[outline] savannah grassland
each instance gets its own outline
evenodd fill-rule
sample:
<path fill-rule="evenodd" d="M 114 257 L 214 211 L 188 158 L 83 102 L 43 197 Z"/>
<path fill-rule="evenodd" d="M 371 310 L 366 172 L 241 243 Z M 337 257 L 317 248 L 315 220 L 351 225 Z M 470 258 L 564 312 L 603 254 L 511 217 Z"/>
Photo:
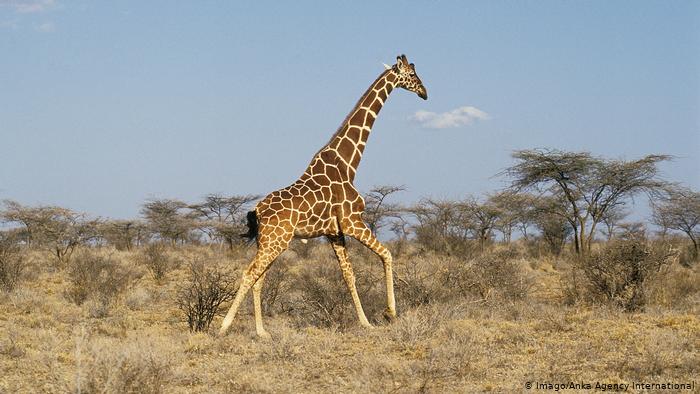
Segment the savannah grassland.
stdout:
<path fill-rule="evenodd" d="M 381 261 L 354 242 L 349 245 L 364 308 L 375 329 L 360 328 L 330 246 L 322 242 L 293 243 L 269 271 L 264 298 L 265 321 L 272 340 L 257 339 L 249 300 L 228 335 L 222 338 L 215 335 L 222 318 L 218 315 L 207 332 L 191 333 L 176 300 L 189 281 L 192 262 L 230 274 L 234 283 L 255 252 L 255 246 L 237 245 L 233 250 L 217 245 L 170 246 L 162 251 L 165 275 L 158 280 L 144 262 L 145 246 L 125 252 L 108 247 L 79 247 L 68 263 L 59 263 L 42 250 L 23 250 L 28 265 L 15 289 L 0 294 L 0 392 L 194 392 L 501 392 L 524 391 L 526 382 L 553 383 L 677 383 L 698 382 L 700 366 L 700 264 L 671 261 L 643 285 L 647 305 L 632 313 L 611 302 L 597 302 L 587 294 L 574 268 L 575 257 L 566 252 L 559 256 L 543 254 L 518 241 L 511 245 L 491 244 L 485 252 L 455 257 L 424 249 L 410 241 L 388 243 L 395 256 L 396 288 L 399 318 L 390 324 L 381 317 L 385 304 Z M 74 264 L 96 256 L 114 265 L 89 284 L 76 284 Z M 76 303 L 76 294 L 84 294 L 84 300 Z"/>

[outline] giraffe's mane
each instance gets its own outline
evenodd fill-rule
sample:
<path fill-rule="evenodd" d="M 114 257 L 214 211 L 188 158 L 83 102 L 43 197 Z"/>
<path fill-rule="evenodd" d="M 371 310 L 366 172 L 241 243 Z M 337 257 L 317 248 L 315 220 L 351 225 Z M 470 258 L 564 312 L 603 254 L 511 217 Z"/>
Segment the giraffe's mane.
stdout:
<path fill-rule="evenodd" d="M 340 125 L 339 127 L 326 144 L 322 147 L 319 150 L 314 157 L 330 144 L 339 134 L 343 132 L 345 126 L 349 121 L 349 120 L 355 113 L 358 108 L 364 100 L 371 92 L 378 81 L 383 78 L 393 70 L 388 69 L 383 72 L 373 81 L 348 114 Z"/>

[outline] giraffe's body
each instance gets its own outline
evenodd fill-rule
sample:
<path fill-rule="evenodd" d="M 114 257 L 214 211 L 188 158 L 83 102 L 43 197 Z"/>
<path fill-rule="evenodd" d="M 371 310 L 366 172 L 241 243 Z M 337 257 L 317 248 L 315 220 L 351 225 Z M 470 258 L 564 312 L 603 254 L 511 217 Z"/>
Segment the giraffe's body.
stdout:
<path fill-rule="evenodd" d="M 390 252 L 378 242 L 361 217 L 365 206 L 363 198 L 353 185 L 353 180 L 374 121 L 392 90 L 398 86 L 417 93 L 420 97 L 427 99 L 426 91 L 412 66 L 403 55 L 397 58 L 397 64 L 383 72 L 368 89 L 331 139 L 314 157 L 306 170 L 298 180 L 289 186 L 271 193 L 257 204 L 253 213 L 249 214 L 250 236 L 257 237 L 258 251 L 255 258 L 243 275 L 240 287 L 220 330 L 222 334 L 227 330 L 248 290 L 253 287 L 257 334 L 267 336 L 262 324 L 260 297 L 265 272 L 278 255 L 286 249 L 294 236 L 305 238 L 326 236 L 332 244 L 351 295 L 361 324 L 365 326 L 370 326 L 364 313 L 355 286 L 355 280 L 345 247 L 344 236 L 350 236 L 357 239 L 380 256 L 384 264 L 387 286 L 387 315 L 392 319 L 396 314 L 393 290 L 392 261 Z"/>

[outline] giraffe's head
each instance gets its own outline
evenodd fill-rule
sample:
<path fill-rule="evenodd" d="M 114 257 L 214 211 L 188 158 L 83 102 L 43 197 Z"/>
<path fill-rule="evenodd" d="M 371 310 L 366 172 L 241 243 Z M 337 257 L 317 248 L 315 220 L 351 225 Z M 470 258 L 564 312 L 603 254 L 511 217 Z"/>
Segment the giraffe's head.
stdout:
<path fill-rule="evenodd" d="M 397 76 L 396 86 L 415 93 L 424 100 L 427 100 L 427 91 L 422 82 L 416 73 L 414 63 L 409 63 L 405 55 L 401 55 L 397 57 L 397 63 L 390 68 Z"/>

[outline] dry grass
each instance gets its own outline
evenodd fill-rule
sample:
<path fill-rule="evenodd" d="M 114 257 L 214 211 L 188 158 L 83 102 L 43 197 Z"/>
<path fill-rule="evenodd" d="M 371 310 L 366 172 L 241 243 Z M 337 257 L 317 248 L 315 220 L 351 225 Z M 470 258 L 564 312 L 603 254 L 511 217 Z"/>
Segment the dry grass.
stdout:
<path fill-rule="evenodd" d="M 650 280 L 647 286 L 647 308 L 642 312 L 628 313 L 613 306 L 578 303 L 567 305 L 561 283 L 573 269 L 566 257 L 532 257 L 509 249 L 468 260 L 445 257 L 407 245 L 396 265 L 399 318 L 389 325 L 381 317 L 385 301 L 381 263 L 376 257 L 351 245 L 350 253 L 358 279 L 358 288 L 368 316 L 377 326 L 372 330 L 360 329 L 330 247 L 323 245 L 298 246 L 284 254 L 268 278 L 275 284 L 266 304 L 266 325 L 274 340 L 266 341 L 255 338 L 251 309 L 243 307 L 229 335 L 220 339 L 209 332 L 191 333 L 175 299 L 179 288 L 189 279 L 187 266 L 174 267 L 158 282 L 139 262 L 140 251 L 90 250 L 132 273 L 125 291 L 111 298 L 109 314 L 94 314 L 88 301 L 79 306 L 64 296 L 73 283 L 70 269 L 52 269 L 48 258 L 32 255 L 32 271 L 12 292 L 0 293 L 0 392 L 166 392 L 170 393 L 251 392 L 448 392 L 521 391 L 527 381 L 640 382 L 688 382 L 700 375 L 700 265 L 682 266 L 677 261 L 663 268 L 664 275 Z M 255 252 L 251 247 L 229 252 L 213 247 L 184 247 L 168 252 L 181 261 L 222 261 L 232 273 L 239 273 Z"/>

